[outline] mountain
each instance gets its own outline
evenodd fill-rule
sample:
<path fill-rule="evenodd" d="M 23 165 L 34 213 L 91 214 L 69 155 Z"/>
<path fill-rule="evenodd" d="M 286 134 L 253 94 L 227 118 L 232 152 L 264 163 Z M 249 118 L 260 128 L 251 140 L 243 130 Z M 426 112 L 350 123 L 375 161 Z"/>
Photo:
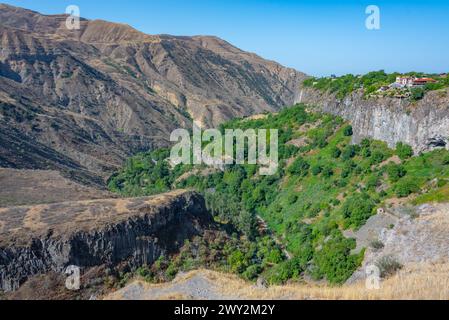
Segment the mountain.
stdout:
<path fill-rule="evenodd" d="M 180 127 L 192 127 L 192 120 L 204 126 L 214 126 L 232 118 L 274 111 L 293 103 L 297 96 L 298 87 L 306 75 L 241 50 L 218 38 L 206 36 L 184 37 L 144 34 L 126 25 L 97 20 L 81 19 L 81 30 L 68 30 L 65 25 L 66 15 L 44 15 L 28 10 L 0 4 L 0 167 L 27 169 L 58 170 L 66 176 L 86 184 L 103 185 L 110 173 L 120 166 L 127 157 L 137 152 L 167 145 L 171 131 Z"/>

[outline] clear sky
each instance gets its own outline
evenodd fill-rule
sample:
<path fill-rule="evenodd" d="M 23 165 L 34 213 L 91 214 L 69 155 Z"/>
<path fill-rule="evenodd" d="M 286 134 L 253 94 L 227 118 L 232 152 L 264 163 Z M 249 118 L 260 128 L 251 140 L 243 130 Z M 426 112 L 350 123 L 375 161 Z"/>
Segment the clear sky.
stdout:
<path fill-rule="evenodd" d="M 151 34 L 198 35 L 214 35 L 222 38 L 242 49 L 256 53 L 265 58 L 274 60 L 312 75 L 323 75 L 352 73 L 357 74 L 380 69 L 403 72 L 411 71 L 438 72 L 449 71 L 449 0 L 401 0 L 387 1 L 381 0 L 359 1 L 342 0 L 338 1 L 300 0 L 151 0 L 55 0 L 0 0 L 2 2 L 39 11 L 46 14 L 63 13 L 68 5 L 79 5 L 82 17 L 93 19 L 101 19 L 129 24 L 139 30 Z M 368 5 L 376 5 L 380 8 L 381 30 L 368 30 L 365 26 L 366 15 L 365 10 Z"/>

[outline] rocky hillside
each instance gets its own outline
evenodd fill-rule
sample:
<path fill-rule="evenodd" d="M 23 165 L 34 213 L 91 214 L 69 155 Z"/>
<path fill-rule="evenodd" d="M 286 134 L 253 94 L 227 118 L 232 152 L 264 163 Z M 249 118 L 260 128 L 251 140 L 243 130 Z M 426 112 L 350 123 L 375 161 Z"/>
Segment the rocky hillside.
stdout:
<path fill-rule="evenodd" d="M 357 91 L 341 99 L 337 98 L 335 94 L 325 93 L 309 88 L 302 87 L 297 101 L 319 107 L 322 111 L 342 117 L 352 123 L 354 130 L 354 142 L 358 143 L 365 138 L 370 138 L 387 142 L 390 147 L 394 147 L 399 142 L 403 142 L 412 146 L 417 153 L 443 147 L 449 149 L 449 98 L 448 89 L 430 92 L 426 94 L 422 100 L 416 101 L 411 101 L 407 99 L 402 99 L 385 97 L 381 98 L 365 98 L 362 92 Z"/>
<path fill-rule="evenodd" d="M 176 251 L 186 240 L 196 235 L 201 235 L 204 230 L 213 224 L 211 217 L 205 208 L 204 200 L 197 194 L 180 190 L 164 195 L 148 198 L 99 200 L 1 209 L 0 228 L 0 290 L 8 291 L 15 290 L 30 277 L 51 272 L 63 273 L 67 266 L 75 265 L 85 269 L 101 266 L 113 268 L 119 266 L 134 270 L 143 265 L 151 265 L 162 255 Z"/>
<path fill-rule="evenodd" d="M 166 145 L 172 130 L 181 127 L 191 127 L 191 119 L 206 126 L 216 125 L 230 118 L 277 110 L 292 103 L 297 95 L 297 86 L 306 77 L 298 72 L 241 50 L 218 38 L 205 36 L 189 37 L 178 37 L 163 35 L 146 35 L 126 25 L 94 20 L 82 20 L 80 30 L 71 31 L 65 28 L 65 15 L 47 16 L 31 11 L 0 4 L 0 166 L 31 169 L 55 169 L 79 181 L 101 185 L 111 172 L 120 165 L 127 156 L 136 152 Z"/>

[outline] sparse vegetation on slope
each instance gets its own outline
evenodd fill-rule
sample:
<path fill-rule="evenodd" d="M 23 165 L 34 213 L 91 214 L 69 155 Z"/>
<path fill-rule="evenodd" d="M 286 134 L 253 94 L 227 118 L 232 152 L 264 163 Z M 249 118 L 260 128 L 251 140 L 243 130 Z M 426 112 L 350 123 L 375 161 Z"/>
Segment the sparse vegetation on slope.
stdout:
<path fill-rule="evenodd" d="M 233 229 L 236 237 L 246 239 L 253 243 L 260 243 L 260 218 L 264 220 L 273 236 L 284 246 L 291 259 L 281 255 L 274 259 L 261 259 L 258 254 L 263 248 L 233 252 L 227 259 L 228 269 L 250 279 L 254 279 L 261 273 L 271 283 L 284 283 L 290 280 L 299 280 L 305 272 L 315 279 L 324 279 L 333 284 L 340 284 L 346 281 L 359 266 L 363 259 L 364 251 L 354 255 L 355 241 L 344 237 L 342 232 L 349 229 L 358 229 L 389 199 L 414 195 L 424 197 L 440 190 L 449 177 L 448 151 L 438 150 L 413 157 L 413 151 L 406 144 L 399 144 L 395 150 L 389 149 L 385 143 L 366 139 L 356 146 L 351 143 L 352 128 L 338 117 L 307 112 L 307 106 L 297 105 L 276 115 L 269 115 L 265 118 L 248 121 L 236 120 L 226 123 L 220 129 L 279 128 L 280 169 L 274 176 L 260 176 L 256 166 L 246 165 L 229 165 L 224 172 L 216 171 L 212 173 L 188 175 L 187 179 L 179 179 L 187 172 L 193 170 L 191 166 L 178 166 L 172 170 L 162 170 L 165 151 L 158 151 L 140 155 L 130 160 L 126 168 L 112 177 L 109 184 L 111 189 L 126 195 L 144 195 L 172 188 L 194 188 L 205 195 L 209 207 L 217 220 Z M 198 170 L 206 169 L 199 165 Z"/>

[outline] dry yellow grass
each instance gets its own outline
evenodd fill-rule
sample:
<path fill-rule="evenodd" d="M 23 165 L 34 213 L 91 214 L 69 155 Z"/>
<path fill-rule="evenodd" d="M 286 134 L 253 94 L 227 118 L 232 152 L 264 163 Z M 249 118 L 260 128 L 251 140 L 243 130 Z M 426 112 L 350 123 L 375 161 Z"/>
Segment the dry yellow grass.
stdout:
<path fill-rule="evenodd" d="M 212 274 L 214 281 L 222 287 L 225 294 L 237 294 L 246 299 L 281 299 L 302 300 L 306 299 L 321 300 L 401 300 L 420 299 L 445 300 L 449 299 L 449 263 L 443 264 L 434 264 L 413 265 L 405 268 L 395 276 L 382 281 L 380 290 L 368 290 L 364 282 L 353 285 L 346 285 L 339 287 L 332 287 L 325 285 L 291 285 L 271 287 L 265 290 L 256 289 L 252 286 L 237 278 L 219 274 Z"/>
<path fill-rule="evenodd" d="M 176 279 L 174 283 L 185 283 L 195 277 L 201 276 L 213 284 L 213 290 L 226 297 L 232 297 L 236 299 L 271 300 L 287 299 L 292 300 L 424 300 L 428 299 L 437 300 L 449 300 L 449 262 L 439 264 L 419 264 L 407 266 L 396 275 L 388 279 L 381 281 L 381 288 L 377 290 L 368 290 L 363 282 L 355 285 L 346 285 L 339 287 L 331 287 L 326 285 L 296 284 L 281 286 L 276 286 L 265 289 L 258 288 L 234 276 L 206 270 L 193 271 Z M 189 299 L 189 294 L 174 291 L 156 298 L 162 300 Z M 151 285 L 139 282 L 146 290 L 167 289 L 168 284 Z M 106 299 L 123 299 L 122 292 L 118 291 L 106 297 Z"/>

